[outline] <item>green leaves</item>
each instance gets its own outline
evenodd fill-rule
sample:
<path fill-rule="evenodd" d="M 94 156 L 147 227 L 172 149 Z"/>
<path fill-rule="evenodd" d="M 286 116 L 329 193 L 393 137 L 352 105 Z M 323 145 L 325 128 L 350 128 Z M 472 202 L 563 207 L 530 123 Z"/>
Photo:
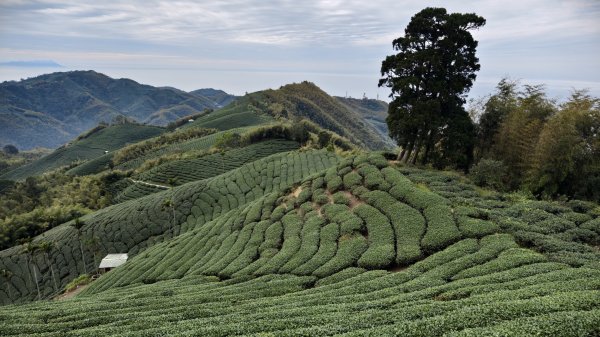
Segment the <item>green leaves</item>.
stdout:
<path fill-rule="evenodd" d="M 399 159 L 414 163 L 419 159 L 424 163 L 432 162 L 439 167 L 451 166 L 467 169 L 471 161 L 474 137 L 474 126 L 462 107 L 464 96 L 470 89 L 480 67 L 475 53 L 477 44 L 468 30 L 477 29 L 485 24 L 485 19 L 474 14 L 447 13 L 444 8 L 426 8 L 412 17 L 405 31 L 405 35 L 393 41 L 393 47 L 399 53 L 387 57 L 382 63 L 379 85 L 391 88 L 393 100 L 389 106 L 387 122 L 392 137 L 403 150 Z"/>

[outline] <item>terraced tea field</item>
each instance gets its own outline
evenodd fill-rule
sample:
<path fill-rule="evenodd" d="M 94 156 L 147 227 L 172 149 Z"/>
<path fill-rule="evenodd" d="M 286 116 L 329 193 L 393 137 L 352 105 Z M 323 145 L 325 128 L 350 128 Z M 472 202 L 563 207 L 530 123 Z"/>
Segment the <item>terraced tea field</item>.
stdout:
<path fill-rule="evenodd" d="M 115 166 L 115 169 L 128 170 L 137 168 L 142 165 L 145 161 L 158 158 L 163 155 L 178 153 L 182 153 L 190 151 L 195 151 L 208 150 L 225 131 L 219 132 L 207 136 L 173 144 L 168 144 L 150 152 Z M 248 129 L 246 128 L 235 128 L 227 131 L 240 133 Z"/>
<path fill-rule="evenodd" d="M 177 184 L 182 184 L 192 181 L 204 179 L 224 173 L 239 167 L 248 162 L 252 161 L 277 153 L 291 151 L 299 148 L 299 143 L 292 141 L 275 139 L 261 142 L 244 147 L 209 155 L 194 159 L 170 161 L 166 163 L 156 167 L 137 176 L 138 180 L 167 184 L 170 179 L 174 179 Z"/>
<path fill-rule="evenodd" d="M 181 185 L 190 182 L 210 178 L 227 172 L 237 168 L 249 162 L 277 153 L 290 151 L 299 148 L 299 143 L 292 141 L 274 139 L 266 141 L 240 148 L 192 159 L 169 161 L 134 177 L 141 182 L 131 184 L 116 196 L 114 203 L 119 203 L 134 199 L 164 190 L 164 189 L 151 184 L 156 184 L 166 186 L 170 183 L 175 183 L 175 185 Z"/>
<path fill-rule="evenodd" d="M 266 114 L 252 111 L 247 101 L 243 100 L 245 102 L 234 102 L 226 107 L 204 116 L 197 119 L 193 122 L 185 125 L 184 128 L 192 127 L 211 128 L 215 128 L 221 130 L 228 130 L 237 128 L 253 126 L 267 123 L 273 121 L 272 117 Z"/>
<path fill-rule="evenodd" d="M 38 175 L 63 166 L 67 166 L 77 161 L 92 160 L 102 157 L 104 159 L 97 159 L 106 165 L 106 160 L 105 151 L 113 151 L 131 143 L 135 143 L 145 139 L 157 136 L 166 130 L 160 127 L 131 124 L 124 125 L 114 125 L 93 133 L 89 136 L 62 147 L 56 150 L 52 153 L 30 164 L 18 168 L 1 176 L 1 179 L 22 180 L 30 176 Z M 83 170 L 94 170 L 94 167 L 88 167 Z"/>
<path fill-rule="evenodd" d="M 292 151 L 256 160 L 230 172 L 108 208 L 87 218 L 85 232 L 102 236 L 103 252 L 127 249 L 134 257 L 124 265 L 102 276 L 76 298 L 60 302 L 46 301 L 0 308 L 0 328 L 4 335 L 52 336 L 57 335 L 80 336 L 116 335 L 123 336 L 388 336 L 504 336 L 525 335 L 548 336 L 596 336 L 600 334 L 600 209 L 594 204 L 576 201 L 565 203 L 535 201 L 478 189 L 458 175 L 395 166 L 379 154 L 361 154 L 340 159 L 325 151 Z M 70 258 L 77 259 L 73 231 L 64 225 L 48 233 L 71 245 Z M 7 290 L 35 296 L 34 288 L 19 286 L 11 279 L 13 285 L 0 292 L 6 302 Z M 159 211 L 165 196 L 175 200 L 176 208 Z M 41 266 L 45 288 L 49 287 L 49 272 Z M 3 267 L 16 257 L 3 256 Z"/>
<path fill-rule="evenodd" d="M 337 156 L 321 149 L 301 152 L 295 151 L 272 155 L 246 164 L 236 169 L 212 178 L 190 183 L 106 208 L 81 218 L 85 225 L 79 232 L 69 223 L 56 227 L 35 238 L 34 243 L 48 241 L 56 243 L 56 248 L 46 254 L 38 253 L 31 257 L 23 251 L 20 245 L 0 252 L 0 268 L 11 271 L 11 277 L 2 279 L 3 287 L 0 291 L 0 302 L 25 301 L 38 297 L 35 279 L 40 286 L 40 298 L 47 298 L 55 294 L 78 275 L 96 268 L 98 262 L 97 258 L 111 252 L 128 252 L 133 255 L 169 238 L 184 233 L 229 211 L 245 205 L 269 193 L 287 188 L 305 178 L 337 163 Z M 173 206 L 165 206 L 165 200 L 170 200 Z M 91 238 L 95 238 L 95 245 L 88 244 Z M 32 276 L 34 267 L 36 276 Z"/>

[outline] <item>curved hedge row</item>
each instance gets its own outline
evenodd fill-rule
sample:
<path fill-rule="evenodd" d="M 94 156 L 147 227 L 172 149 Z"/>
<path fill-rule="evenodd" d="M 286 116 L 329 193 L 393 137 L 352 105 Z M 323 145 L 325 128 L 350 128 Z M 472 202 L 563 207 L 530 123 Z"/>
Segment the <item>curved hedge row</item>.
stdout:
<path fill-rule="evenodd" d="M 22 306 L 0 307 L 0 328 L 5 336 L 51 336 L 67 332 L 71 336 L 117 335 L 121 336 L 176 335 L 208 335 L 221 336 L 234 335 L 327 336 L 339 335 L 352 336 L 377 335 L 438 336 L 524 335 L 557 336 L 594 336 L 600 332 L 600 271 L 587 268 L 574 268 L 558 263 L 537 261 L 505 263 L 504 255 L 520 255 L 512 248 L 510 236 L 492 236 L 479 239 L 464 239 L 399 272 L 389 272 L 381 270 L 367 271 L 357 268 L 346 269 L 315 283 L 315 276 L 267 275 L 252 279 L 242 278 L 220 281 L 215 277 L 194 275 L 177 279 L 113 289 L 60 302 L 38 302 Z M 469 271 L 469 265 L 460 261 L 473 261 L 490 252 L 491 246 L 499 254 L 497 258 L 491 257 L 488 263 L 498 265 L 481 275 L 474 274 L 467 278 L 452 277 Z"/>
<path fill-rule="evenodd" d="M 166 239 L 196 228 L 233 210 L 237 209 L 265 195 L 288 187 L 309 175 L 323 170 L 336 163 L 337 158 L 334 154 L 322 150 L 318 151 L 292 152 L 273 155 L 244 165 L 239 168 L 211 179 L 191 183 L 106 208 L 82 218 L 85 224 L 79 233 L 69 224 L 61 225 L 36 238 L 34 242 L 51 241 L 58 244 L 50 253 L 47 260 L 41 252 L 35 252 L 36 271 L 43 299 L 56 293 L 52 282 L 60 283 L 59 289 L 78 275 L 95 269 L 99 261 L 106 253 L 127 252 L 134 255 Z M 27 269 L 27 255 L 22 252 L 21 246 L 0 252 L 0 268 L 12 272 L 8 283 L 2 278 L 4 285 L 0 291 L 0 302 L 31 300 L 37 296 L 36 284 L 32 279 L 33 267 Z M 54 278 L 47 262 L 54 266 Z M 256 209 L 249 213 L 256 218 Z M 96 238 L 94 243 L 87 243 L 92 238 Z M 80 258 L 83 249 L 85 258 Z"/>

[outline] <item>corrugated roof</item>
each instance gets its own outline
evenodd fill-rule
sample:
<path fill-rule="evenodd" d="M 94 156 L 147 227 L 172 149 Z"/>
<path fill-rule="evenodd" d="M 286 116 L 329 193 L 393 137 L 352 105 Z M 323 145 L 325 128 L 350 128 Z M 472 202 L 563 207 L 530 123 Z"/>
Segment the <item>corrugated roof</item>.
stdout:
<path fill-rule="evenodd" d="M 104 258 L 102 260 L 100 264 L 99 268 L 112 268 L 117 267 L 123 264 L 127 261 L 128 257 L 128 254 L 124 253 L 120 253 L 122 254 L 109 254 Z"/>

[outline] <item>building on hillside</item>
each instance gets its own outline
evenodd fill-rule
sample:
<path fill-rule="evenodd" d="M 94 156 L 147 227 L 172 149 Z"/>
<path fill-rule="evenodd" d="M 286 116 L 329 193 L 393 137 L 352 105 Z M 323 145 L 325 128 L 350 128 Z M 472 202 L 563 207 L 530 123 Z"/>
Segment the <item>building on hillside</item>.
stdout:
<path fill-rule="evenodd" d="M 99 268 L 102 273 L 107 272 L 114 268 L 118 267 L 126 262 L 128 258 L 128 254 L 126 253 L 122 253 L 118 254 L 109 254 L 105 257 L 102 260 L 99 266 Z"/>

